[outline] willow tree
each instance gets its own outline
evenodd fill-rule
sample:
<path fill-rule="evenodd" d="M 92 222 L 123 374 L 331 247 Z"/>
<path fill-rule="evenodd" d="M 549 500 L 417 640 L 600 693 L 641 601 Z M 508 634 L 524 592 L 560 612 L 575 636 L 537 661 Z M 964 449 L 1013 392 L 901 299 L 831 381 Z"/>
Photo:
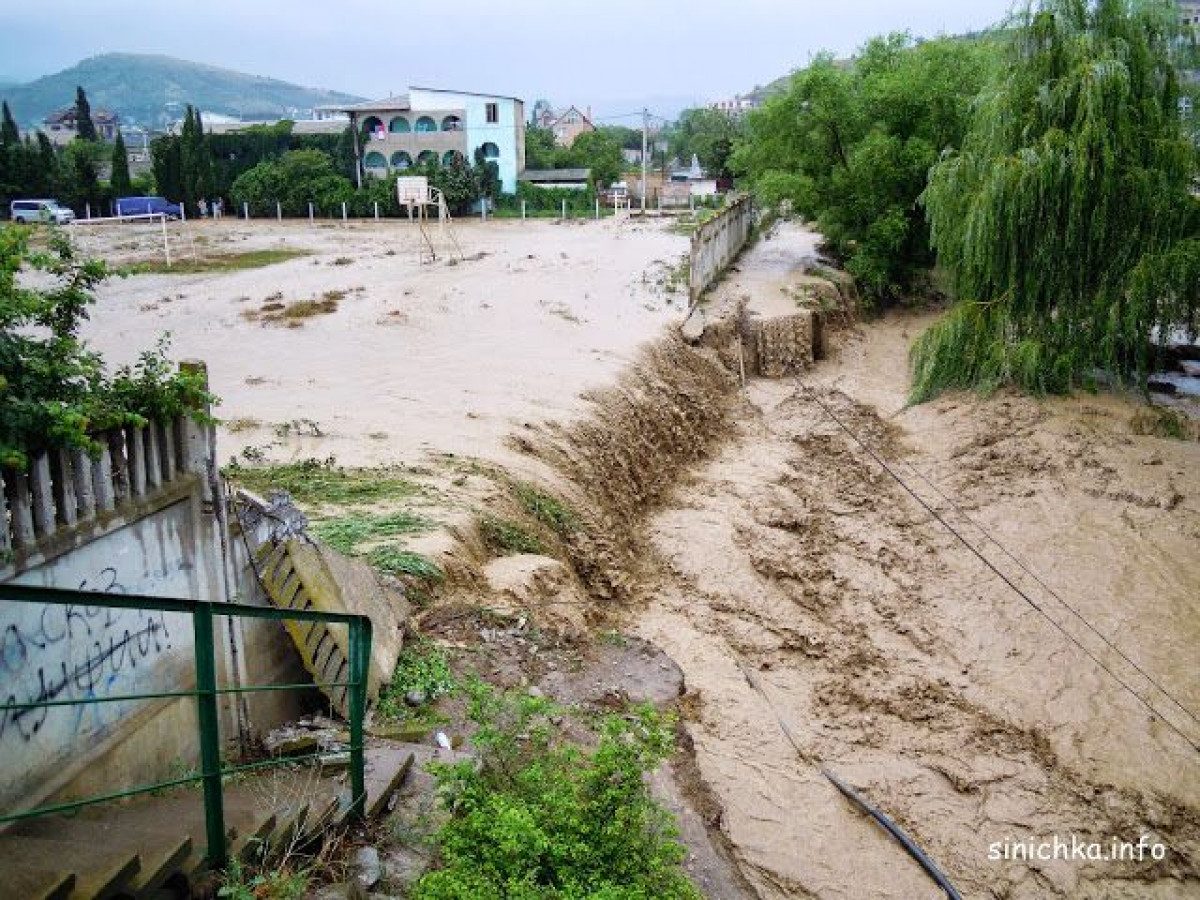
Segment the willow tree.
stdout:
<path fill-rule="evenodd" d="M 1008 63 L 980 97 L 962 151 L 945 156 L 933 169 L 923 197 L 939 262 L 951 273 L 958 304 L 920 338 L 913 350 L 913 401 L 922 401 L 949 387 L 991 388 L 1006 382 L 1034 392 L 1061 392 L 1087 382 L 1098 369 L 1122 380 L 1144 380 L 1168 335 L 1181 329 L 1196 334 L 1200 287 L 1200 205 L 1191 193 L 1197 172 L 1197 149 L 1181 127 L 1178 78 L 1172 61 L 1183 40 L 1174 0 L 1042 0 L 1021 15 L 1010 39 Z"/>

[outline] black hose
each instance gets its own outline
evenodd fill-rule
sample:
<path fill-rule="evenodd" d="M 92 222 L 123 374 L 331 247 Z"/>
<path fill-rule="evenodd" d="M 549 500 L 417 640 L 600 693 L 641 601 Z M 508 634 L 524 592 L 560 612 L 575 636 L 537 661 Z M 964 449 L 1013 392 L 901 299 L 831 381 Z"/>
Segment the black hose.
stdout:
<path fill-rule="evenodd" d="M 928 855 L 909 838 L 907 834 L 888 816 L 873 806 L 852 788 L 827 769 L 821 768 L 822 773 L 840 792 L 868 814 L 897 840 L 905 849 L 925 870 L 930 876 L 946 893 L 951 900 L 962 900 L 961 896 L 955 888 Z"/>

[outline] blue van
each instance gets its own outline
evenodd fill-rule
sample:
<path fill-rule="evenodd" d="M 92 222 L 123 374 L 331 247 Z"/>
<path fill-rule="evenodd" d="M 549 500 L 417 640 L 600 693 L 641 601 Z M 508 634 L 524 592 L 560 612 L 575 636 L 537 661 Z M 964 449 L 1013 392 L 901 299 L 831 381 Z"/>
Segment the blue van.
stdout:
<path fill-rule="evenodd" d="M 117 217 L 154 214 L 163 214 L 171 218 L 181 218 L 181 207 L 161 197 L 123 197 L 115 200 L 116 212 Z"/>

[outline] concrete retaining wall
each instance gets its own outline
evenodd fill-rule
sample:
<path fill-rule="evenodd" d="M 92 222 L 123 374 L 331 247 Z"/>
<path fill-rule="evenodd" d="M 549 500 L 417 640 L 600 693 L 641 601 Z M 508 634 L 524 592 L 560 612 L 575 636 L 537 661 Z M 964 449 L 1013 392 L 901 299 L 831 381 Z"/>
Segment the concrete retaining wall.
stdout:
<path fill-rule="evenodd" d="M 692 237 L 690 256 L 690 278 L 689 285 L 690 301 L 693 306 L 700 297 L 716 280 L 744 248 L 753 227 L 753 205 L 749 197 L 743 196 L 730 202 L 718 215 L 699 226 Z"/>
<path fill-rule="evenodd" d="M 37 457 L 28 473 L 5 472 L 0 524 L 7 543 L 0 559 L 0 583 L 265 604 L 243 546 L 223 542 L 205 472 L 212 451 L 210 429 L 182 421 L 113 433 L 98 460 Z M 198 752 L 195 701 L 168 698 L 0 711 L 0 811 L 17 811 L 53 799 L 69 799 L 126 788 L 194 770 Z M 189 689 L 194 686 L 194 650 L 191 616 L 169 613 L 0 601 L 0 697 L 5 703 L 74 699 Z M 281 623 L 261 620 L 233 624 L 217 619 L 218 676 L 223 684 L 301 682 L 307 680 Z M 251 725 L 264 730 L 295 714 L 298 698 L 290 692 L 273 692 L 250 700 Z M 231 697 L 225 697 L 221 727 L 223 738 L 236 740 L 240 724 Z M 226 597 L 226 571 L 233 596 Z"/>

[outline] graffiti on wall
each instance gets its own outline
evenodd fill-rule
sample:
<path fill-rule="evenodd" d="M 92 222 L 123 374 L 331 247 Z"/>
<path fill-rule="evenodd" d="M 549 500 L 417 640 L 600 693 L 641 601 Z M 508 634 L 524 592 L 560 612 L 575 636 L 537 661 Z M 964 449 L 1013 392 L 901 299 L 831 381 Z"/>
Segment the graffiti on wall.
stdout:
<path fill-rule="evenodd" d="M 6 705 L 71 700 L 90 700 L 112 693 L 118 682 L 135 682 L 139 679 L 126 677 L 171 648 L 171 635 L 165 612 L 115 609 L 96 606 L 46 604 L 21 615 L 16 621 L 0 622 L 0 689 Z M 31 707 L 0 710 L 0 747 L 12 740 L 30 741 L 52 716 L 70 716 L 74 733 L 103 724 L 106 717 L 98 703 L 65 706 Z M 94 578 L 81 580 L 79 589 L 112 593 L 127 593 L 114 566 L 102 569 Z"/>

